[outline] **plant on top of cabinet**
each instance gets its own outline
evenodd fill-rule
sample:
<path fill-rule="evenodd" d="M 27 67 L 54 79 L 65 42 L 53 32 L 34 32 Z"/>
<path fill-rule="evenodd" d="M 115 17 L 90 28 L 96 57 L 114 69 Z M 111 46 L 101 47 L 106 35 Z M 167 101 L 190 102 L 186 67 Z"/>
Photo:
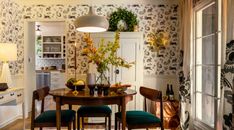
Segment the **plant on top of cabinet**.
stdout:
<path fill-rule="evenodd" d="M 136 13 L 135 15 L 133 12 L 129 11 L 126 9 L 118 8 L 118 10 L 112 13 L 111 13 L 109 21 L 109 31 L 116 31 L 116 30 L 120 31 L 127 32 L 127 31 L 130 32 L 134 31 L 134 29 L 138 24 Z"/>

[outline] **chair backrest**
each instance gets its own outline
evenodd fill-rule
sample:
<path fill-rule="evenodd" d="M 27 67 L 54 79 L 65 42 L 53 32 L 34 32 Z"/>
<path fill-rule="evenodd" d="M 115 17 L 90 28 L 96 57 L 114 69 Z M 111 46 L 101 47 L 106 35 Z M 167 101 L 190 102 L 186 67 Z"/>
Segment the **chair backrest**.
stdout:
<path fill-rule="evenodd" d="M 147 109 L 146 98 L 152 101 L 160 102 L 160 115 L 162 125 L 163 123 L 163 109 L 162 96 L 162 92 L 157 90 L 141 86 L 140 89 L 140 93 L 143 97 L 144 95 L 144 108 L 146 112 Z"/>
<path fill-rule="evenodd" d="M 34 123 L 35 115 L 35 100 L 42 101 L 41 104 L 41 113 L 44 112 L 44 101 L 45 97 L 49 94 L 50 88 L 48 87 L 45 87 L 38 89 L 34 91 L 33 90 L 32 105 L 32 112 L 31 119 L 32 123 Z"/>
<path fill-rule="evenodd" d="M 146 98 L 151 100 L 154 101 L 160 101 L 162 98 L 162 92 L 157 90 L 145 87 L 141 86 L 140 89 L 140 94 Z"/>

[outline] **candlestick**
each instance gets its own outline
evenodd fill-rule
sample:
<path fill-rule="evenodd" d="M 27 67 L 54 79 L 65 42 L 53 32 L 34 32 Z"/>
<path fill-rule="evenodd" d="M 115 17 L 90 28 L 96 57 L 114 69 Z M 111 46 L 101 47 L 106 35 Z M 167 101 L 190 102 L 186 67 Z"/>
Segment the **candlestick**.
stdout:
<path fill-rule="evenodd" d="M 76 78 L 76 71 L 77 67 L 76 62 L 76 41 L 75 44 L 75 52 L 74 53 L 75 55 L 74 60 L 75 58 L 75 63 L 74 67 L 75 71 L 75 80 Z"/>

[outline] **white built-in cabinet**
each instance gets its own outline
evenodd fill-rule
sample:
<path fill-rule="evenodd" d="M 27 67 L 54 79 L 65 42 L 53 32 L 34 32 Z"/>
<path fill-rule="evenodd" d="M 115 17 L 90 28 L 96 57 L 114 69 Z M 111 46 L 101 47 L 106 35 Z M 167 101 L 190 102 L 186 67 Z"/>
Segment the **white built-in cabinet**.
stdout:
<path fill-rule="evenodd" d="M 50 35 L 43 35 L 41 36 L 42 40 L 41 45 L 37 45 L 37 49 L 41 50 L 37 53 L 37 54 L 39 58 L 44 59 L 63 59 L 67 56 L 65 56 L 66 52 L 65 43 L 65 36 L 61 35 L 52 36 Z"/>
<path fill-rule="evenodd" d="M 142 110 L 143 108 L 143 97 L 140 95 L 139 90 L 140 86 L 143 85 L 143 37 L 143 33 L 141 32 L 121 32 L 120 35 L 120 48 L 117 53 L 120 57 L 124 58 L 126 61 L 131 62 L 135 62 L 135 64 L 130 68 L 129 69 L 120 67 L 121 68 L 116 68 L 112 66 L 111 65 L 110 70 L 108 74 L 111 84 L 113 84 L 117 82 L 121 82 L 123 84 L 132 84 L 131 89 L 135 90 L 138 92 L 137 93 L 134 97 L 133 101 L 129 102 L 126 109 L 129 110 Z M 95 33 L 91 34 L 91 36 L 96 46 L 98 46 L 99 43 L 102 38 L 106 41 L 104 42 L 113 41 L 114 39 L 115 33 L 113 32 L 106 32 L 102 33 Z M 112 106 L 112 121 L 114 118 L 114 113 L 117 112 L 117 106 L 113 105 Z"/>

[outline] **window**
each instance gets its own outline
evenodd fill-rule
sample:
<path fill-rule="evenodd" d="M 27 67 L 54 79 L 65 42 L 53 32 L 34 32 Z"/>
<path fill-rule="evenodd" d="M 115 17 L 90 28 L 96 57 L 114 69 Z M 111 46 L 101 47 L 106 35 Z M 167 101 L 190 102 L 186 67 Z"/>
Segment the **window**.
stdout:
<path fill-rule="evenodd" d="M 220 7 L 220 1 L 216 0 L 210 0 L 205 2 L 198 6 L 200 7 L 195 7 L 194 14 L 194 44 L 193 49 L 194 55 L 193 60 L 194 58 L 194 78 L 193 82 L 194 100 L 194 105 L 193 110 L 194 108 L 195 127 L 202 129 L 215 129 L 216 127 L 217 108 L 218 108 L 220 97 L 219 99 L 220 91 L 220 82 L 221 56 L 221 21 L 220 14 L 221 16 Z"/>

